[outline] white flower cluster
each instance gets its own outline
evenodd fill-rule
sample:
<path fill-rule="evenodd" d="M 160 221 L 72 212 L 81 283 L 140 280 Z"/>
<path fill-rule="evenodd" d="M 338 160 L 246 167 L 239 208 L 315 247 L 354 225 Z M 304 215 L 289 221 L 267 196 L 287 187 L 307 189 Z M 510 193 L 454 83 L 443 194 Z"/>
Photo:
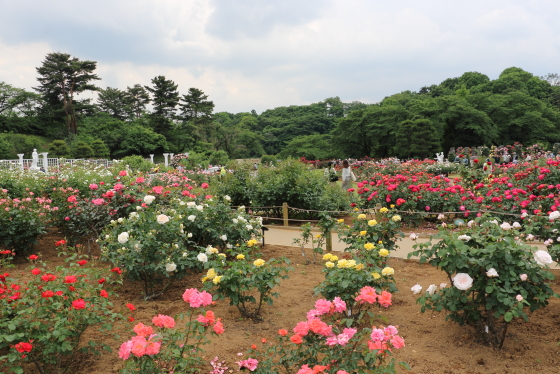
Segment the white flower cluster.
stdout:
<path fill-rule="evenodd" d="M 421 285 L 417 284 L 415 286 L 411 287 L 411 292 L 412 290 L 413 294 L 418 294 L 422 291 L 423 287 Z M 429 286 L 426 291 L 428 294 L 433 295 L 437 290 L 438 285 L 437 287 L 435 284 L 433 284 Z M 442 283 L 438 286 L 442 289 L 446 287 L 447 285 L 447 283 Z"/>

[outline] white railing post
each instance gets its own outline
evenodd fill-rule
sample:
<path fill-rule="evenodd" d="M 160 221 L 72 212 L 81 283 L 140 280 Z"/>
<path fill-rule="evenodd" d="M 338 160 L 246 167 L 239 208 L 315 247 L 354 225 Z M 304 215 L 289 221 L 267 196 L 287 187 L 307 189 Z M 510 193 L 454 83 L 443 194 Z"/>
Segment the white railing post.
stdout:
<path fill-rule="evenodd" d="M 19 158 L 20 169 L 22 170 L 24 169 L 24 165 L 23 160 L 24 154 L 17 154 Z"/>
<path fill-rule="evenodd" d="M 43 157 L 43 166 L 45 174 L 47 171 L 48 173 L 48 160 L 47 158 L 48 152 L 42 152 L 41 154 Z"/>
<path fill-rule="evenodd" d="M 167 168 L 168 164 L 168 159 L 169 153 L 163 153 L 164 159 L 164 164 Z"/>
<path fill-rule="evenodd" d="M 154 163 L 154 154 L 151 154 L 149 155 L 152 163 Z"/>

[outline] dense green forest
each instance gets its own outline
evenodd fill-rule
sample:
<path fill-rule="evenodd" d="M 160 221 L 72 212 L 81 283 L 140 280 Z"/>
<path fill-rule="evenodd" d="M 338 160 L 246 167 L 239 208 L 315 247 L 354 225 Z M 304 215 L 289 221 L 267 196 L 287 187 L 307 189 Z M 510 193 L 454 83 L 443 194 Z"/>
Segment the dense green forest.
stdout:
<path fill-rule="evenodd" d="M 526 145 L 538 142 L 547 146 L 560 141 L 560 76 L 555 74 L 539 77 L 516 67 L 507 68 L 494 80 L 479 72 L 467 72 L 459 77 L 447 79 L 440 83 L 422 87 L 417 91 L 406 91 L 388 96 L 379 103 L 369 104 L 358 102 L 344 103 L 337 96 L 309 105 L 281 107 L 267 110 L 259 114 L 254 111 L 237 113 L 214 112 L 214 104 L 201 89 L 191 88 L 181 95 L 177 84 L 163 76 L 155 77 L 145 85 L 139 83 L 127 88 L 99 87 L 95 61 L 84 61 L 65 53 L 49 53 L 37 68 L 38 82 L 32 92 L 15 87 L 8 82 L 0 82 L 0 158 L 16 158 L 16 153 L 29 153 L 32 148 L 48 151 L 51 156 L 87 158 L 119 158 L 130 155 L 169 152 L 177 153 L 188 152 L 204 155 L 220 163 L 228 159 L 258 157 L 265 155 L 304 157 L 311 159 L 378 157 L 433 157 L 436 151 L 448 151 L 450 147 L 508 144 L 519 142 Z M 97 100 L 85 99 L 80 94 L 97 91 Z"/>

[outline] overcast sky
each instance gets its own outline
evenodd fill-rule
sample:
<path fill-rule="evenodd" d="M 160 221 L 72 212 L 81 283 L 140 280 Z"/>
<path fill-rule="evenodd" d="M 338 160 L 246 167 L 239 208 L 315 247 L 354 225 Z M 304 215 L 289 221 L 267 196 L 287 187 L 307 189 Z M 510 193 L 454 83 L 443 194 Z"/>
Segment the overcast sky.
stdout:
<path fill-rule="evenodd" d="M 344 102 L 358 101 L 374 103 L 389 95 L 406 90 L 416 91 L 424 85 L 438 84 L 446 78 L 459 76 L 466 71 L 479 71 L 494 79 L 507 67 L 516 66 L 539 76 L 549 73 L 560 73 L 560 1 L 556 0 L 301 0 L 104 0 L 88 1 L 0 0 L 0 80 L 26 90 L 37 85 L 35 68 L 39 66 L 48 52 L 64 52 L 84 60 L 98 61 L 99 86 L 124 89 L 137 83 L 148 85 L 153 77 L 162 75 L 178 84 L 182 95 L 192 86 L 203 90 L 216 105 L 216 111 L 242 112 L 254 109 L 258 112 L 280 106 L 310 104 L 338 95 Z"/>

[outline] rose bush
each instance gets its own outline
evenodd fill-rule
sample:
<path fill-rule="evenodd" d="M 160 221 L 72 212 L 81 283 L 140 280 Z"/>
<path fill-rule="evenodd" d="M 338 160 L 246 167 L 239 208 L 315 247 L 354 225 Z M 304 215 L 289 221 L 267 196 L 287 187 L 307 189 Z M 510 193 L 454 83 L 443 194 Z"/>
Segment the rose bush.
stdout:
<path fill-rule="evenodd" d="M 212 303 L 212 296 L 205 291 L 201 292 L 194 288 L 185 290 L 183 300 L 188 303 L 191 309 L 174 317 L 159 314 L 153 317 L 151 322 L 155 327 L 141 323 L 136 324 L 133 330 L 136 335 L 122 344 L 119 350 L 119 357 L 126 362 L 121 373 L 136 373 L 147 374 L 180 372 L 185 373 L 200 373 L 204 363 L 202 356 L 204 351 L 202 346 L 209 343 L 208 334 L 220 335 L 224 333 L 224 327 L 220 319 L 210 310 L 204 309 Z"/>
<path fill-rule="evenodd" d="M 3 354 L 0 358 L 0 370 L 4 372 L 23 373 L 25 365 L 33 364 L 40 373 L 61 373 L 65 372 L 74 354 L 78 351 L 100 355 L 101 350 L 111 350 L 106 344 L 92 340 L 83 344 L 81 339 L 86 329 L 93 326 L 109 334 L 113 323 L 124 318 L 119 313 L 115 312 L 111 301 L 114 296 L 107 288 L 109 284 L 117 281 L 109 270 L 98 266 L 90 266 L 91 262 L 75 253 L 67 257 L 65 266 L 50 268 L 36 255 L 30 256 L 31 265 L 27 274 L 19 279 L 7 273 L 0 275 L 0 305 L 2 311 L 0 315 L 0 350 Z"/>
<path fill-rule="evenodd" d="M 441 311 L 446 309 L 448 318 L 462 325 L 466 324 L 474 328 L 479 340 L 498 347 L 503 345 L 508 325 L 513 319 L 522 318 L 527 321 L 529 317 L 526 310 L 532 312 L 547 305 L 549 298 L 556 295 L 548 282 L 555 278 L 545 267 L 552 262 L 550 255 L 544 251 L 538 251 L 523 242 L 528 238 L 521 230 L 531 231 L 531 223 L 527 222 L 523 227 L 508 229 L 494 217 L 484 215 L 465 226 L 462 232 L 450 232 L 442 228 L 434 238 L 440 240 L 415 244 L 413 252 L 408 256 L 418 256 L 421 262 L 427 262 L 448 274 L 450 287 L 444 285 L 435 293 L 435 286 L 418 299 L 422 312 L 429 310 Z M 413 292 L 421 291 L 417 288 L 413 288 Z"/>

